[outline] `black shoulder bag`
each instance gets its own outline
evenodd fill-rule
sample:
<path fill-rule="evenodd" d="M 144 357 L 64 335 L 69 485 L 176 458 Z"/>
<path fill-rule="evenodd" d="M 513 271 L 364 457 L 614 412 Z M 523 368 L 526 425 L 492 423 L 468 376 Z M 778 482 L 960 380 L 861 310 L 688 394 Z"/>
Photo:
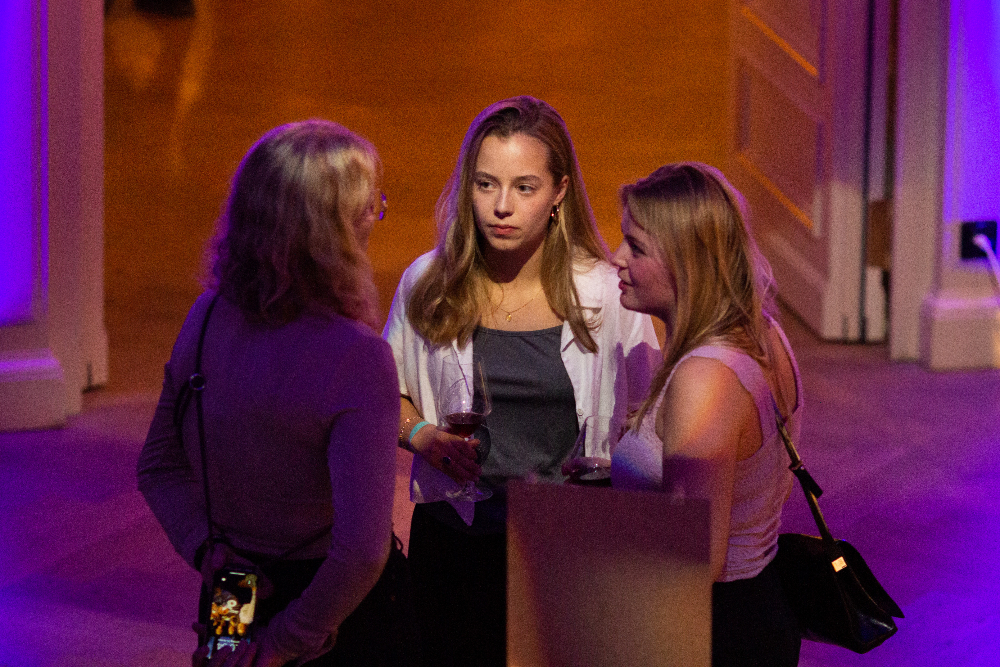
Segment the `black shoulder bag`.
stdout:
<path fill-rule="evenodd" d="M 833 538 L 818 505 L 822 490 L 804 467 L 791 439 L 772 395 L 778 428 L 791 461 L 789 468 L 799 481 L 819 530 L 820 536 L 786 533 L 779 535 L 776 563 L 785 594 L 797 617 L 802 637 L 809 640 L 837 645 L 859 653 L 864 653 L 880 645 L 898 630 L 892 617 L 903 618 L 903 613 L 879 583 L 857 550 L 846 541 Z"/>

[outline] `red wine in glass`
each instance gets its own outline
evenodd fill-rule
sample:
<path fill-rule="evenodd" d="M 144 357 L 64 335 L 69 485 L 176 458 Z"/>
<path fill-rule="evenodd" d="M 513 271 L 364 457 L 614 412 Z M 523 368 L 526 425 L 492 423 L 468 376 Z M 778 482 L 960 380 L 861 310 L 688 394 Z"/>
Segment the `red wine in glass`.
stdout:
<path fill-rule="evenodd" d="M 472 412 L 457 412 L 446 415 L 445 419 L 448 423 L 450 432 L 468 440 L 482 423 L 485 417 L 484 415 Z"/>
<path fill-rule="evenodd" d="M 440 382 L 439 398 L 439 415 L 443 414 L 450 432 L 468 440 L 475 433 L 490 412 L 491 402 L 481 362 L 474 362 L 464 367 L 457 357 L 443 359 Z M 489 489 L 480 489 L 470 480 L 459 490 L 446 493 L 449 498 L 474 501 L 485 500 L 493 495 Z M 486 452 L 482 440 L 476 448 L 477 464 L 485 458 Z"/>
<path fill-rule="evenodd" d="M 610 460 L 596 457 L 578 457 L 569 462 L 570 469 L 568 483 L 573 485 L 611 487 Z"/>
<path fill-rule="evenodd" d="M 603 444 L 606 448 L 607 429 L 605 420 L 590 415 L 584 420 L 573 448 L 562 467 L 562 473 L 568 477 L 567 483 L 582 486 L 611 486 L 611 461 L 606 458 L 585 455 L 588 436 L 595 445 Z"/>

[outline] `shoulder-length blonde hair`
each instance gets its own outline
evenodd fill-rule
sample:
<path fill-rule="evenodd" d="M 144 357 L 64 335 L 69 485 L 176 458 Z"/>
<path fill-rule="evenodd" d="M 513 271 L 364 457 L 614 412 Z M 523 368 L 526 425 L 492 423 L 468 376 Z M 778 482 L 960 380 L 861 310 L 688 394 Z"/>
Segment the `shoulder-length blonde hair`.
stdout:
<path fill-rule="evenodd" d="M 567 192 L 543 242 L 542 285 L 549 305 L 560 318 L 568 320 L 575 336 L 588 350 L 597 351 L 597 346 L 590 332 L 598 326 L 596 317 L 585 317 L 573 280 L 573 261 L 609 259 L 608 248 L 599 234 L 582 178 L 574 148 L 564 122 L 556 110 L 544 102 L 528 96 L 521 96 L 500 101 L 486 108 L 474 119 L 463 140 L 457 164 L 436 206 L 438 237 L 435 255 L 427 270 L 415 284 L 407 305 L 410 322 L 421 335 L 435 345 L 444 345 L 456 340 L 463 345 L 469 340 L 489 302 L 485 284 L 486 272 L 481 237 L 475 222 L 472 199 L 473 176 L 483 140 L 489 136 L 505 138 L 518 133 L 540 140 L 548 148 L 548 168 L 556 184 L 568 176 Z"/>
<path fill-rule="evenodd" d="M 657 252 L 676 283 L 676 313 L 664 352 L 664 362 L 653 378 L 650 393 L 640 408 L 636 424 L 655 402 L 673 368 L 686 353 L 711 340 L 741 349 L 766 367 L 769 363 L 765 312 L 773 312 L 773 279 L 770 266 L 759 250 L 751 235 L 746 204 L 742 196 L 717 169 L 700 163 L 681 163 L 663 166 L 644 179 L 621 188 L 620 197 L 625 213 L 655 240 Z"/>
<path fill-rule="evenodd" d="M 370 261 L 355 229 L 374 204 L 382 168 L 376 150 L 369 141 L 334 122 L 311 120 L 279 126 L 263 136 L 247 153 L 235 174 L 226 207 L 220 217 L 212 247 L 214 253 L 209 284 L 255 320 L 274 325 L 286 324 L 306 312 L 337 313 L 376 327 L 378 323 L 377 293 Z"/>

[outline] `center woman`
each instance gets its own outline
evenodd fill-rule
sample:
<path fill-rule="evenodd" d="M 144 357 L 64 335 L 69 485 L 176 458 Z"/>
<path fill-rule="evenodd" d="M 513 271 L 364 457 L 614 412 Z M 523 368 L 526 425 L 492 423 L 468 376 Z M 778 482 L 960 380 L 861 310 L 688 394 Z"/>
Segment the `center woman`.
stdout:
<path fill-rule="evenodd" d="M 560 468 L 587 416 L 616 434 L 630 409 L 640 405 L 659 355 L 651 319 L 620 307 L 615 269 L 608 263 L 609 251 L 598 232 L 571 140 L 561 117 L 550 105 L 530 97 L 516 97 L 490 105 L 475 118 L 463 141 L 458 162 L 435 208 L 439 232 L 436 249 L 417 259 L 402 275 L 384 333 L 395 354 L 402 397 L 399 443 L 415 452 L 411 478 L 411 498 L 415 503 L 408 552 L 429 665 L 505 665 L 506 625 L 506 481 L 517 477 L 562 483 Z M 494 406 L 485 426 L 469 441 L 447 431 L 440 413 L 438 383 L 445 358 L 482 362 Z M 478 503 L 447 497 L 470 479 L 494 492 L 491 498 Z M 483 462 L 477 462 L 475 441 L 490 438 L 491 449 Z M 591 446 L 586 455 L 610 458 L 607 442 Z"/>

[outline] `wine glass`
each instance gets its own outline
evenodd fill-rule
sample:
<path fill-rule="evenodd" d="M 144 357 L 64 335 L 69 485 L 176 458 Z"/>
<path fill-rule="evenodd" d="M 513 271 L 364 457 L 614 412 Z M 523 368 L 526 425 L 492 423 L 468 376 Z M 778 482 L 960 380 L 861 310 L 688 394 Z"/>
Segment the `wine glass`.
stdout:
<path fill-rule="evenodd" d="M 456 358 L 446 358 L 443 363 L 439 399 L 439 411 L 447 425 L 447 430 L 468 440 L 482 424 L 491 410 L 491 400 L 489 395 L 481 362 L 464 364 Z M 472 481 L 465 484 L 461 490 L 446 493 L 449 498 L 475 501 L 484 500 L 492 496 L 490 489 L 481 489 Z M 482 464 L 489 450 L 489 437 L 480 437 L 480 443 L 476 448 L 477 464 Z"/>
<path fill-rule="evenodd" d="M 590 452 L 610 451 L 608 440 L 608 420 L 591 414 L 584 420 L 573 448 L 562 468 L 562 472 L 570 478 L 566 482 L 573 485 L 592 486 L 611 486 L 611 461 L 607 458 L 586 455 L 588 442 Z"/>

